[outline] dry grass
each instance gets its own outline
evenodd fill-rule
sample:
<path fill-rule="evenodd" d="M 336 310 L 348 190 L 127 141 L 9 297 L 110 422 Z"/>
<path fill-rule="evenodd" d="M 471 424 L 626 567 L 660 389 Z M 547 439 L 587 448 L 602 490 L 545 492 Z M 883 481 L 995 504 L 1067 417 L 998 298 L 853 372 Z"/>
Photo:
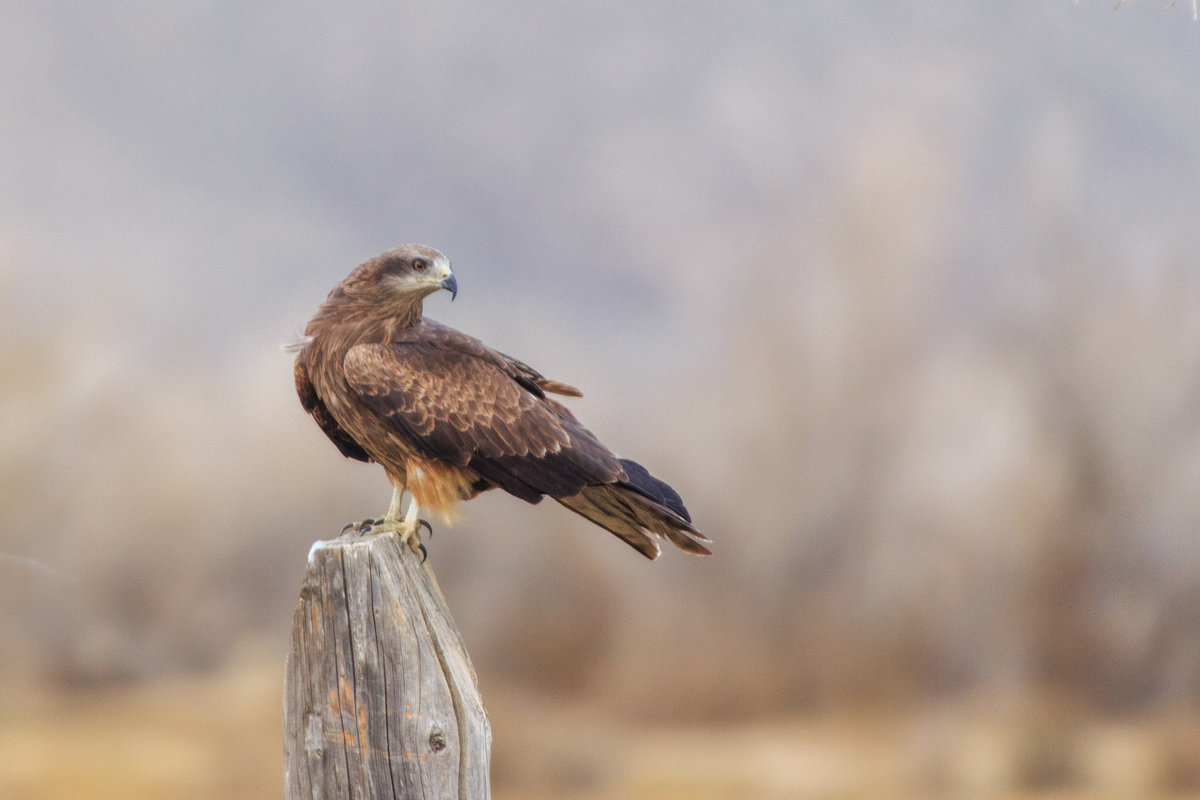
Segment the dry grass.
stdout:
<path fill-rule="evenodd" d="M 235 800 L 279 795 L 282 771 L 280 704 L 281 667 L 244 667 L 218 675 L 169 680 L 131 688 L 53 693 L 38 691 L 7 699 L 0 713 L 0 796 L 17 800 L 65 800 L 69 798 L 224 798 Z"/>
<path fill-rule="evenodd" d="M 1090 722 L 1038 708 L 948 707 L 722 724 L 676 726 L 617 717 L 602 707 L 501 688 L 489 702 L 494 731 L 493 780 L 496 800 L 666 800 L 967 797 L 984 798 L 1200 797 L 1200 719 L 1163 716 L 1152 719 Z M 62 693 L 35 691 L 8 694 L 0 711 L 0 795 L 10 800 L 213 798 L 232 800 L 278 796 L 281 787 L 280 698 L 282 672 L 277 663 L 258 661 L 220 674 L 167 681 L 136 687 Z"/>

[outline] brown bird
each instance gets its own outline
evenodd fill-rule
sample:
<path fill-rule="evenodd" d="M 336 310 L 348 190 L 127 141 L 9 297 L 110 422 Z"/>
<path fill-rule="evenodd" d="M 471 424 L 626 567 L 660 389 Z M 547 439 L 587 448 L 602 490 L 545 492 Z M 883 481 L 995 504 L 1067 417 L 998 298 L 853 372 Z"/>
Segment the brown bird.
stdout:
<path fill-rule="evenodd" d="M 526 364 L 485 346 L 481 341 L 422 316 L 423 298 L 443 288 L 456 297 L 458 284 L 445 255 L 422 245 L 403 245 L 366 261 L 335 287 L 308 326 L 295 363 L 295 383 L 302 404 L 345 457 L 381 464 L 394 488 L 392 503 L 383 519 L 363 521 L 357 528 L 396 532 L 415 550 L 420 548 L 419 527 L 429 527 L 420 515 L 431 510 L 452 521 L 456 504 L 494 487 L 534 504 L 547 496 L 615 534 L 649 559 L 658 557 L 661 537 L 690 553 L 707 556 L 709 539 L 697 531 L 678 493 L 634 461 L 616 457 L 561 404 L 547 395 L 582 396 L 576 388 L 546 378 Z M 412 496 L 406 513 L 400 512 L 404 492 Z"/>

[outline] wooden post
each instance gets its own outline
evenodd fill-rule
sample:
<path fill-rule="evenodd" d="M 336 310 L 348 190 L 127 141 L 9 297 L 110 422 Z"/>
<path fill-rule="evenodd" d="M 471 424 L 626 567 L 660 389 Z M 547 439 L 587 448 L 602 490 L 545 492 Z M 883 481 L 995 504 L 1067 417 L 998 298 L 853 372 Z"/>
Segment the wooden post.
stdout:
<path fill-rule="evenodd" d="M 292 647 L 287 659 L 284 702 L 285 800 L 348 800 L 362 798 L 485 800 L 490 797 L 489 776 L 490 730 L 468 654 L 431 570 L 394 534 L 362 535 L 354 532 L 313 545 L 294 618 Z"/>

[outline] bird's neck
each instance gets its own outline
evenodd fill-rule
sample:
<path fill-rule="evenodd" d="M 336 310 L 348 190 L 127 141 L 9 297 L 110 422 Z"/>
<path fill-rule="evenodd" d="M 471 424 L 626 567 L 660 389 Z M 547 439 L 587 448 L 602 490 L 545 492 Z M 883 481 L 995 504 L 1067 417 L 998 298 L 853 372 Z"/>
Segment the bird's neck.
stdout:
<path fill-rule="evenodd" d="M 404 330 L 412 327 L 421 321 L 423 314 L 423 296 L 403 297 L 392 301 L 385 307 L 377 307 L 381 317 L 392 330 Z"/>
<path fill-rule="evenodd" d="M 385 343 L 394 341 L 398 334 L 420 322 L 423 314 L 423 297 L 400 298 L 390 299 L 388 303 L 370 302 L 344 294 L 339 296 L 331 296 L 320 308 L 305 330 L 306 335 L 316 338 L 330 332 L 335 328 L 352 328 L 355 332 L 355 343 Z"/>

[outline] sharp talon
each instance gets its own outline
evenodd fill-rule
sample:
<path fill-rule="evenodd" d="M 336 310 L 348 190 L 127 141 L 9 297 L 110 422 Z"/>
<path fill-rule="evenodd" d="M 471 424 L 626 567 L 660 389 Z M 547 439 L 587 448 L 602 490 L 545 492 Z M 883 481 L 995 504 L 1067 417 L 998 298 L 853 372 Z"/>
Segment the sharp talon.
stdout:
<path fill-rule="evenodd" d="M 429 522 L 423 519 L 419 519 L 417 522 L 417 531 L 419 532 L 422 527 L 427 531 L 429 536 L 432 537 L 433 533 L 433 530 Z"/>
<path fill-rule="evenodd" d="M 374 526 L 383 520 L 376 520 L 372 518 L 368 518 L 359 523 L 360 527 L 364 527 L 369 528 Z"/>
<path fill-rule="evenodd" d="M 421 564 L 425 563 L 428 555 L 425 546 L 422 544 L 418 544 L 417 547 L 420 552 L 421 558 Z"/>
<path fill-rule="evenodd" d="M 341 530 L 341 534 L 344 534 L 351 530 L 358 530 L 358 523 L 347 523 Z"/>

